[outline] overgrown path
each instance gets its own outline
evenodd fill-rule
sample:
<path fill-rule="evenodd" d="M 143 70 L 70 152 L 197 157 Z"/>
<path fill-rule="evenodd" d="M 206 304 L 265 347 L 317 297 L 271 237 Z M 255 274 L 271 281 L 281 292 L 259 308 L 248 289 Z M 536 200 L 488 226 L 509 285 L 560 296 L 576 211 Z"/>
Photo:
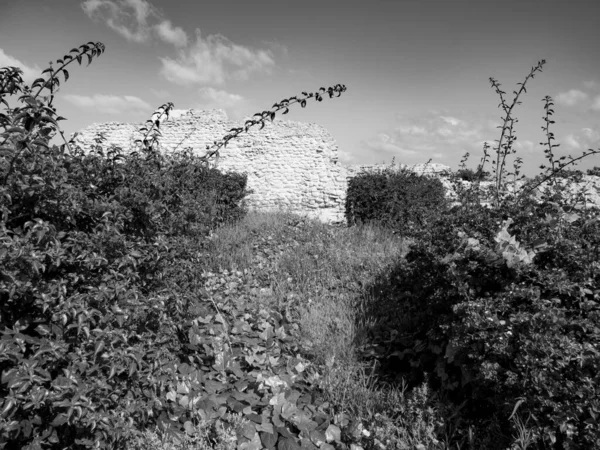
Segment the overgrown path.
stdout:
<path fill-rule="evenodd" d="M 250 294 L 258 297 L 261 303 L 280 312 L 291 322 L 298 324 L 306 351 L 320 363 L 324 363 L 327 355 L 331 357 L 335 354 L 351 356 L 359 322 L 356 315 L 365 299 L 365 287 L 371 285 L 378 276 L 406 253 L 407 247 L 396 234 L 373 227 L 351 227 L 327 225 L 286 214 L 254 214 L 249 215 L 242 223 L 220 228 L 211 236 L 201 259 L 207 286 L 216 295 L 224 298 Z M 332 342 L 339 346 L 332 354 Z"/>

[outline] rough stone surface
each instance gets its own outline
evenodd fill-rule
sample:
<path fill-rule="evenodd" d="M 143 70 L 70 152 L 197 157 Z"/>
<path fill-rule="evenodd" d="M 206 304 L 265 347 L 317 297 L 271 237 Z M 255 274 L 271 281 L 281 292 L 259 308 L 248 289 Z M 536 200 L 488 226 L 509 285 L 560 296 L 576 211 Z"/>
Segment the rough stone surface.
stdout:
<path fill-rule="evenodd" d="M 577 183 L 569 183 L 564 179 L 557 179 L 557 183 L 562 186 L 568 183 L 568 185 L 566 192 L 567 198 L 567 202 L 573 202 L 581 206 L 594 207 L 600 207 L 600 177 L 588 175 L 584 175 L 581 182 Z M 541 185 L 539 190 L 536 190 L 536 198 L 540 198 L 543 190 L 549 188 L 549 182 L 546 182 Z"/>
<path fill-rule="evenodd" d="M 338 163 L 338 146 L 330 134 L 322 126 L 275 119 L 272 124 L 269 120 L 261 131 L 258 124 L 229 142 L 226 148 L 221 148 L 219 157 L 215 162 L 216 167 L 225 172 L 231 171 L 248 174 L 248 188 L 254 191 L 248 198 L 248 207 L 258 210 L 271 210 L 282 208 L 327 222 L 343 222 L 346 192 L 349 179 L 361 172 L 372 172 L 390 169 L 406 168 L 419 174 L 438 177 L 446 188 L 447 197 L 453 199 L 455 195 L 452 185 L 446 175 L 451 167 L 441 164 L 391 165 L 387 164 L 344 166 Z M 231 129 L 242 126 L 246 119 L 238 123 L 229 120 L 223 110 L 173 110 L 160 126 L 159 149 L 167 153 L 190 147 L 197 155 L 205 155 L 207 146 L 227 135 Z M 134 150 L 134 140 L 143 138 L 138 130 L 145 123 L 129 124 L 111 122 L 99 124 L 94 124 L 80 131 L 75 140 L 76 144 L 88 151 L 97 132 L 105 132 L 106 140 L 104 149 L 114 143 L 126 152 Z M 571 191 L 575 192 L 588 187 L 587 199 L 588 205 L 600 207 L 600 177 L 585 176 L 583 182 L 572 186 Z M 482 182 L 482 189 L 490 188 L 491 182 Z"/>
<path fill-rule="evenodd" d="M 216 166 L 223 171 L 247 172 L 248 178 L 248 188 L 254 191 L 248 198 L 248 205 L 251 209 L 270 210 L 281 207 L 329 222 L 343 220 L 343 206 L 346 188 L 346 169 L 337 164 L 338 147 L 331 135 L 322 126 L 281 120 L 276 117 L 273 122 L 267 121 L 263 130 L 257 124 L 228 142 L 227 147 L 220 149 Z M 236 122 L 230 121 L 223 110 L 173 110 L 160 126 L 159 149 L 166 153 L 191 147 L 196 154 L 203 155 L 207 152 L 206 147 L 230 133 L 230 129 L 239 127 L 246 121 Z M 143 124 L 127 124 L 112 122 L 87 126 L 74 141 L 86 151 L 92 143 L 96 132 L 106 132 L 105 146 L 118 145 L 126 152 L 134 148 L 133 141 L 142 137 L 138 130 Z"/>

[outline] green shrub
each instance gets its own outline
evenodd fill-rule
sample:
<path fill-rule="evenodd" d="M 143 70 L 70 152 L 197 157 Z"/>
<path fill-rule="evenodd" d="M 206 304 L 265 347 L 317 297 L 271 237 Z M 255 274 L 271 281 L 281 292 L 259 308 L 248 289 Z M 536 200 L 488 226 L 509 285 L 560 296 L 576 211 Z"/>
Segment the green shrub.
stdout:
<path fill-rule="evenodd" d="M 346 215 L 348 224 L 375 222 L 398 231 L 404 236 L 413 236 L 424 228 L 431 218 L 445 211 L 448 205 L 445 195 L 445 188 L 439 179 L 417 174 L 408 170 L 393 171 L 389 168 L 379 173 L 361 173 L 349 181 L 345 207 Z"/>
<path fill-rule="evenodd" d="M 42 89 L 60 84 L 56 75 L 73 61 L 100 55 L 104 50 L 102 43 L 91 43 L 58 61 L 63 65 L 46 80 L 40 78 L 24 89 L 17 68 L 0 70 L 0 98 L 21 91 L 24 106 L 0 115 L 0 124 L 4 129 L 0 149 L 0 447 L 29 449 L 100 448 L 122 448 L 156 426 L 166 435 L 194 435 L 197 425 L 223 417 L 229 410 L 251 419 L 237 435 L 237 443 L 257 446 L 263 441 L 284 446 L 298 441 L 299 428 L 329 427 L 326 413 L 316 411 L 321 405 L 309 395 L 302 361 L 294 357 L 289 342 L 290 329 L 283 325 L 280 317 L 261 308 L 254 298 L 232 304 L 219 299 L 203 286 L 201 252 L 205 234 L 221 223 L 236 221 L 243 216 L 246 177 L 237 174 L 223 175 L 205 165 L 207 158 L 184 153 L 166 157 L 153 150 L 147 130 L 140 151 L 123 155 L 120 149 L 98 147 L 86 154 L 68 144 L 48 148 L 51 131 L 58 126 L 51 98 L 37 99 Z M 277 111 L 295 102 L 305 106 L 307 97 L 322 100 L 320 92 L 276 103 Z M 247 121 L 245 129 L 274 117 L 276 111 L 264 111 L 258 120 Z M 243 131 L 241 127 L 223 139 L 211 154 Z M 309 401 L 316 406 L 309 416 L 296 413 Z M 263 395 L 280 396 L 277 405 L 262 402 Z M 346 87 L 339 85 L 321 91 L 341 94 Z M 296 435 L 278 429 L 293 425 Z M 173 105 L 162 105 L 167 115 Z M 159 119 L 148 121 L 158 127 Z"/>
<path fill-rule="evenodd" d="M 553 158 L 553 134 L 549 132 L 552 101 L 546 96 L 545 101 L 548 148 L 545 152 L 550 164 L 546 174 L 531 180 L 519 191 L 507 189 L 506 175 L 512 175 L 514 186 L 519 179 L 521 159 L 515 158 L 514 173 L 505 173 L 505 161 L 514 143 L 513 119 L 507 115 L 493 163 L 495 197 L 491 209 L 479 205 L 476 182 L 461 198 L 469 200 L 437 219 L 426 238 L 415 243 L 401 265 L 381 285 L 386 286 L 396 280 L 403 285 L 395 288 L 400 301 L 380 310 L 382 317 L 392 318 L 393 339 L 386 341 L 390 369 L 405 371 L 413 382 L 421 382 L 423 372 L 432 373 L 433 386 L 461 408 L 461 419 L 483 432 L 499 429 L 495 444 L 499 449 L 513 444 L 513 418 L 519 430 L 519 415 L 526 415 L 531 427 L 525 431 L 530 442 L 544 447 L 576 449 L 593 448 L 600 446 L 598 419 L 600 392 L 597 388 L 600 363 L 598 318 L 600 313 L 599 223 L 594 210 L 575 211 L 573 204 L 566 203 L 565 186 L 555 184 L 539 205 L 530 195 L 542 182 L 560 177 L 576 182 L 581 180 L 582 172 L 563 169 L 594 151 L 563 164 Z M 510 111 L 495 80 L 490 79 L 502 99 L 505 111 Z M 486 143 L 479 173 L 489 157 Z M 542 60 L 528 78 L 544 64 Z M 513 104 L 524 88 L 524 83 Z"/>
<path fill-rule="evenodd" d="M 397 302 L 379 309 L 379 320 L 386 320 L 388 329 L 396 331 L 386 341 L 385 354 L 380 356 L 389 371 L 399 371 L 416 385 L 422 381 L 423 372 L 432 374 L 432 386 L 458 404 L 465 403 L 461 412 L 462 420 L 475 424 L 481 434 L 495 421 L 500 423 L 505 446 L 510 445 L 511 427 L 507 419 L 518 402 L 520 415 L 530 416 L 537 439 L 560 448 L 594 448 L 600 444 L 600 434 L 597 421 L 600 393 L 597 388 L 600 370 L 600 331 L 597 326 L 600 315 L 600 267 L 597 263 L 600 231 L 599 222 L 583 217 L 565 225 L 560 236 L 552 220 L 534 219 L 526 212 L 511 211 L 511 216 L 524 225 L 520 234 L 525 240 L 514 240 L 513 230 L 505 229 L 494 235 L 500 217 L 492 210 L 484 208 L 473 214 L 463 209 L 436 221 L 434 228 L 439 231 L 428 240 L 415 243 L 403 263 L 381 281 L 381 286 L 400 283 L 396 291 Z M 545 241 L 546 247 L 539 246 L 539 240 Z"/>
<path fill-rule="evenodd" d="M 595 166 L 591 169 L 588 169 L 587 171 L 587 175 L 592 176 L 600 176 L 600 168 L 599 166 Z"/>
<path fill-rule="evenodd" d="M 489 172 L 475 171 L 473 169 L 465 168 L 460 168 L 455 174 L 458 178 L 464 181 L 474 182 L 475 181 L 487 181 L 490 175 Z"/>

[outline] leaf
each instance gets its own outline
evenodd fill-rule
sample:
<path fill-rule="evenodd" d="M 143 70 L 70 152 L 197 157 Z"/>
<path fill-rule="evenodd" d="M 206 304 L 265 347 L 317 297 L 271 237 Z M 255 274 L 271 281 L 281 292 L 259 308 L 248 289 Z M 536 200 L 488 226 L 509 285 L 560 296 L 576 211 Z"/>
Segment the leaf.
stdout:
<path fill-rule="evenodd" d="M 277 446 L 277 450 L 301 450 L 301 447 L 294 441 L 291 439 L 284 438 L 280 439 Z"/>
<path fill-rule="evenodd" d="M 275 448 L 275 446 L 277 442 L 278 437 L 276 433 L 270 432 L 261 432 L 260 434 L 260 438 L 262 443 L 265 448 L 270 449 Z"/>
<path fill-rule="evenodd" d="M 39 146 L 42 146 L 48 149 L 50 148 L 46 143 L 40 140 L 35 140 L 31 142 L 33 143 L 32 144 Z"/>
<path fill-rule="evenodd" d="M 187 434 L 191 436 L 194 435 L 196 430 L 195 429 L 194 425 L 190 421 L 186 421 L 184 424 L 184 429 Z"/>
<path fill-rule="evenodd" d="M 511 420 L 516 413 L 519 407 L 525 400 L 524 398 L 519 398 L 513 409 L 513 410 L 508 420 Z"/>
<path fill-rule="evenodd" d="M 189 399 L 188 395 L 184 395 L 182 396 L 181 396 L 178 403 L 182 406 L 182 407 L 187 408 L 189 404 Z"/>
<path fill-rule="evenodd" d="M 262 447 L 260 438 L 258 434 L 257 432 L 250 441 L 244 442 L 238 445 L 238 450 L 261 450 Z"/>
<path fill-rule="evenodd" d="M 15 404 L 15 400 L 11 398 L 12 399 L 6 399 L 3 407 L 1 411 L 0 412 L 0 416 L 5 416 L 9 415 L 7 414 L 12 408 Z M 4 378 L 2 381 L 5 382 Z"/>
<path fill-rule="evenodd" d="M 128 375 L 130 377 L 135 373 L 137 369 L 137 365 L 136 362 L 132 361 L 130 363 Z M 87 333 L 89 334 L 89 332 Z M 89 335 L 87 336 L 89 337 Z"/>
<path fill-rule="evenodd" d="M 271 423 L 265 422 L 266 423 L 257 424 L 256 426 L 256 430 L 262 432 L 271 433 L 275 433 L 273 425 Z"/>
<path fill-rule="evenodd" d="M 317 450 L 317 448 L 309 439 L 303 438 L 305 439 L 301 439 L 300 445 L 303 450 Z"/>
<path fill-rule="evenodd" d="M 27 130 L 21 127 L 13 127 L 6 130 L 5 133 L 18 133 L 27 134 Z"/>
<path fill-rule="evenodd" d="M 284 419 L 289 420 L 293 414 L 294 415 L 298 410 L 297 408 L 294 404 L 287 402 L 282 406 L 281 415 Z"/>
<path fill-rule="evenodd" d="M 105 344 L 104 341 L 98 341 L 95 346 L 94 357 L 95 358 L 99 352 L 100 352 L 105 348 Z"/>
<path fill-rule="evenodd" d="M 67 421 L 67 416 L 63 413 L 59 414 L 58 414 L 51 423 L 50 425 L 55 428 L 60 426 L 66 423 Z"/>
<path fill-rule="evenodd" d="M 245 437 L 249 439 L 253 439 L 256 434 L 256 428 L 254 424 L 248 422 L 241 426 L 240 433 Z"/>
<path fill-rule="evenodd" d="M 296 437 L 286 428 L 282 426 L 283 427 L 277 427 L 276 425 L 275 430 L 276 431 L 285 438 L 290 438 L 292 439 Z"/>
<path fill-rule="evenodd" d="M 340 441 L 341 437 L 341 432 L 340 428 L 335 425 L 331 424 L 330 424 L 326 430 L 325 433 L 326 438 L 327 442 L 336 441 Z"/>
<path fill-rule="evenodd" d="M 254 413 L 248 413 L 250 414 L 246 414 L 246 418 L 251 421 L 257 424 L 261 424 L 262 422 L 262 416 Z"/>
<path fill-rule="evenodd" d="M 318 426 L 318 424 L 310 419 L 306 414 L 302 413 L 303 414 L 295 415 L 291 420 L 299 430 L 309 432 L 316 429 Z"/>

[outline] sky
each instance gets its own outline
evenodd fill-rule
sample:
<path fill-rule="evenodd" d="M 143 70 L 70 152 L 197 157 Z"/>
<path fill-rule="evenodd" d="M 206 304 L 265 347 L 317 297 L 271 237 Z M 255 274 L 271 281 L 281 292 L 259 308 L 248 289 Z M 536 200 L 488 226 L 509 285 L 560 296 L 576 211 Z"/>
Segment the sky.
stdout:
<path fill-rule="evenodd" d="M 505 115 L 489 77 L 498 81 L 509 107 L 520 84 L 541 59 L 547 62 L 529 81 L 512 114 L 516 116 L 514 154 L 505 161 L 511 168 L 515 155 L 523 160 L 522 172 L 531 177 L 545 160 L 544 97 L 551 96 L 554 103 L 551 129 L 555 137 L 555 156 L 579 156 L 583 151 L 600 149 L 600 0 L 307 0 L 199 1 L 181 2 L 162 0 L 0 0 L 0 67 L 15 66 L 23 69 L 25 84 L 31 84 L 51 62 L 56 70 L 56 61 L 86 42 L 102 42 L 107 49 L 88 66 L 70 63 L 68 82 L 60 74 L 61 86 L 52 103 L 66 120 L 59 122 L 66 138 L 92 123 L 112 122 L 143 123 L 164 103 L 173 101 L 175 109 L 222 109 L 242 127 L 244 119 L 269 108 L 281 100 L 343 83 L 348 89 L 340 96 L 318 102 L 311 98 L 304 109 L 295 103 L 280 119 L 319 124 L 329 131 L 339 146 L 339 162 L 345 165 L 392 163 L 416 164 L 431 161 L 457 169 L 464 154 L 469 151 L 468 167 L 475 168 L 482 158 L 484 142 L 496 147 Z M 581 170 L 600 165 L 600 155 L 591 155 L 574 167 Z M 10 107 L 20 106 L 16 95 L 7 99 Z M 64 143 L 58 134 L 51 143 Z"/>

